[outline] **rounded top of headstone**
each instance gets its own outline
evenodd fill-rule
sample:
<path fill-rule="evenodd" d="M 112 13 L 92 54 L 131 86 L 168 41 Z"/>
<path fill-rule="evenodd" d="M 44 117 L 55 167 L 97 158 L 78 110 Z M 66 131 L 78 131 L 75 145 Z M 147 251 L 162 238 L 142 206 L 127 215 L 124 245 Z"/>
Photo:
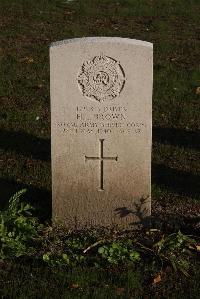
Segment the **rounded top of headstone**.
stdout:
<path fill-rule="evenodd" d="M 142 46 L 146 47 L 153 48 L 153 44 L 149 42 L 139 40 L 135 39 L 126 38 L 116 37 L 82 37 L 84 38 L 79 38 L 67 39 L 51 43 L 50 47 L 57 47 L 69 44 L 76 43 L 96 43 L 94 42 L 103 43 L 120 43 L 129 44 L 137 46 Z"/>

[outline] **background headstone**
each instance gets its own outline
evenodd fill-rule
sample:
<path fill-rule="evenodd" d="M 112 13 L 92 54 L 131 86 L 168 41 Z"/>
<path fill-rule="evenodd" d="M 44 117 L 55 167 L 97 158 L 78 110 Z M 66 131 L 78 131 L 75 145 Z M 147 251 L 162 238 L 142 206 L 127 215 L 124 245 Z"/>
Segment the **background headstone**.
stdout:
<path fill-rule="evenodd" d="M 100 37 L 96 38 L 84 38 L 60 41 L 52 44 L 50 50 L 51 109 L 52 137 L 52 177 L 53 199 L 53 222 L 61 222 L 70 228 L 81 228 L 99 226 L 116 227 L 129 229 L 138 224 L 143 224 L 150 214 L 151 172 L 152 92 L 152 68 L 153 48 L 152 44 L 147 42 L 123 38 L 111 38 Z"/>

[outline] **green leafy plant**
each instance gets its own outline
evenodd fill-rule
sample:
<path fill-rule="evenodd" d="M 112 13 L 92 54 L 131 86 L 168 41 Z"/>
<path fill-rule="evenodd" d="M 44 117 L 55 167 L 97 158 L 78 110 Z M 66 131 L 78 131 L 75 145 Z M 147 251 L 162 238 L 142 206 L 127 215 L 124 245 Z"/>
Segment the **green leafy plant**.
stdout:
<path fill-rule="evenodd" d="M 61 249 L 60 247 L 58 250 L 57 246 L 52 246 L 50 251 L 46 252 L 43 256 L 43 261 L 47 263 L 48 265 L 53 266 L 75 266 L 79 264 L 81 264 L 86 261 L 86 257 L 83 252 L 86 245 L 87 239 L 86 237 L 75 237 L 73 238 L 68 238 L 67 240 L 60 242 Z"/>
<path fill-rule="evenodd" d="M 91 231 L 90 234 L 84 234 L 68 236 L 60 238 L 60 237 L 49 244 L 46 249 L 42 259 L 49 265 L 54 266 L 76 266 L 81 264 L 90 265 L 94 265 L 100 267 L 105 263 L 113 266 L 124 265 L 124 266 L 134 264 L 140 261 L 152 264 L 156 271 L 162 270 L 163 265 L 171 265 L 175 271 L 180 271 L 186 275 L 188 275 L 190 264 L 190 258 L 192 251 L 195 247 L 196 241 L 180 232 L 172 234 L 167 236 L 163 236 L 159 233 L 156 237 L 152 236 L 149 240 L 145 239 L 139 242 L 137 238 L 133 239 L 129 239 L 125 238 L 121 239 L 111 237 L 101 238 L 103 235 L 95 236 L 91 236 Z"/>
<path fill-rule="evenodd" d="M 102 258 L 109 262 L 110 264 L 114 264 L 116 265 L 123 262 L 125 263 L 132 262 L 137 262 L 140 260 L 140 256 L 139 252 L 133 249 L 133 245 L 131 240 L 127 240 L 129 241 L 119 241 L 113 242 L 108 245 L 106 245 L 99 247 L 98 252 Z"/>
<path fill-rule="evenodd" d="M 43 261 L 47 263 L 50 266 L 61 266 L 68 265 L 70 264 L 70 260 L 68 255 L 64 253 L 63 253 L 59 255 L 54 255 L 50 252 L 46 252 L 48 253 L 43 254 Z"/>
<path fill-rule="evenodd" d="M 21 200 L 22 195 L 24 195 L 27 189 L 23 189 L 10 198 L 7 209 L 0 212 L 0 259 L 4 259 L 9 258 L 23 256 L 21 255 L 33 253 L 34 249 L 31 245 L 33 238 L 37 236 L 39 226 L 37 218 L 32 215 L 33 207 L 29 204 Z"/>
<path fill-rule="evenodd" d="M 188 236 L 183 234 L 179 231 L 178 233 L 175 233 L 165 237 L 163 236 L 161 240 L 154 244 L 154 247 L 156 255 L 161 261 L 170 263 L 175 271 L 180 270 L 184 275 L 188 276 L 188 272 L 190 265 L 189 256 L 190 258 L 191 252 L 191 248 L 194 248 L 196 241 Z"/>
<path fill-rule="evenodd" d="M 50 266 L 76 266 L 83 263 L 86 259 L 84 255 L 77 253 L 71 253 L 67 251 L 66 252 L 54 254 L 50 252 L 43 254 L 43 261 L 47 263 Z"/>
<path fill-rule="evenodd" d="M 50 251 L 43 254 L 43 261 L 52 266 L 76 266 L 84 263 L 87 264 L 98 265 L 105 261 L 106 261 L 113 265 L 117 265 L 123 263 L 137 263 L 140 259 L 140 255 L 138 251 L 134 250 L 132 240 L 120 241 L 107 241 L 109 244 L 101 246 L 103 242 L 107 242 L 104 240 L 100 240 L 88 246 L 89 245 L 87 237 L 77 238 L 79 237 L 73 237 L 75 238 L 70 238 L 65 241 L 62 250 L 57 251 L 53 249 Z"/>

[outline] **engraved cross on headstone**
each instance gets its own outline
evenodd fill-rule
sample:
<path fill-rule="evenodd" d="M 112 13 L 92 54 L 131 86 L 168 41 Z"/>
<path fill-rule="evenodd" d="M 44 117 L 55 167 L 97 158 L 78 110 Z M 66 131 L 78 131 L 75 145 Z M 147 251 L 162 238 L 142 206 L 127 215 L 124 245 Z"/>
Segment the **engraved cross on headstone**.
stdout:
<path fill-rule="evenodd" d="M 104 189 L 104 160 L 112 160 L 116 161 L 118 160 L 118 156 L 114 157 L 104 157 L 103 149 L 103 145 L 104 139 L 100 139 L 99 142 L 100 140 L 100 151 L 99 149 L 100 154 L 99 157 L 91 157 L 85 156 L 85 161 L 90 160 L 99 160 L 100 164 L 100 191 L 103 191 Z"/>

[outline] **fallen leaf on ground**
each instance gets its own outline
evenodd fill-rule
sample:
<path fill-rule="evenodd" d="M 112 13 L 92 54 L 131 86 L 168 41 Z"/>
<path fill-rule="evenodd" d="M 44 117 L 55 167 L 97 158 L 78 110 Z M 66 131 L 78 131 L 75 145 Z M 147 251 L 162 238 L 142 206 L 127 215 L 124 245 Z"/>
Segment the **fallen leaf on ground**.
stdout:
<path fill-rule="evenodd" d="M 74 11 L 65 10 L 64 13 L 64 15 L 70 15 L 74 14 Z"/>
<path fill-rule="evenodd" d="M 157 284 L 157 283 L 161 282 L 162 278 L 161 280 L 161 274 L 159 273 L 158 275 L 154 277 L 153 282 L 153 284 Z"/>
<path fill-rule="evenodd" d="M 78 289 L 79 287 L 79 285 L 74 283 L 70 285 L 70 288 L 73 289 Z"/>
<path fill-rule="evenodd" d="M 200 87 L 197 87 L 196 92 L 196 94 L 200 95 Z"/>
<path fill-rule="evenodd" d="M 35 62 L 34 61 L 34 59 L 30 57 L 27 57 L 20 59 L 20 62 L 31 63 Z"/>
<path fill-rule="evenodd" d="M 200 244 L 197 244 L 196 247 L 197 251 L 200 251 Z"/>
<path fill-rule="evenodd" d="M 39 89 L 43 88 L 44 85 L 42 84 L 37 84 L 39 85 L 34 85 L 33 88 L 35 89 Z"/>
<path fill-rule="evenodd" d="M 124 293 L 125 289 L 126 288 L 116 288 L 116 294 L 118 295 L 122 295 Z"/>

